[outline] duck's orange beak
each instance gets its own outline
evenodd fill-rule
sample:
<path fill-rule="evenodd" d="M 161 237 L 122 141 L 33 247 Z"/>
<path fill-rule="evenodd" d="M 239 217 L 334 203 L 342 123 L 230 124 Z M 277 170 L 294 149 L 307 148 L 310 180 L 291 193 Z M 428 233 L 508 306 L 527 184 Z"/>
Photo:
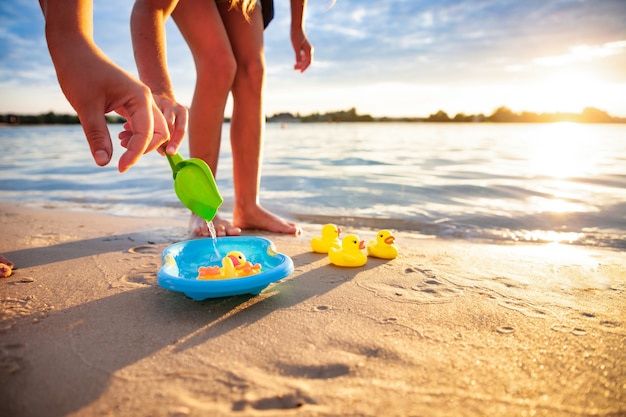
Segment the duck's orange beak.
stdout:
<path fill-rule="evenodd" d="M 365 249 L 365 245 L 364 240 L 361 240 L 359 243 L 359 249 L 361 250 Z"/>
<path fill-rule="evenodd" d="M 390 236 L 388 237 L 383 241 L 387 244 L 393 244 L 395 240 L 395 237 L 394 236 Z"/>
<path fill-rule="evenodd" d="M 234 255 L 229 255 L 228 257 L 231 259 L 234 266 L 239 266 L 240 264 L 240 262 L 238 258 Z"/>

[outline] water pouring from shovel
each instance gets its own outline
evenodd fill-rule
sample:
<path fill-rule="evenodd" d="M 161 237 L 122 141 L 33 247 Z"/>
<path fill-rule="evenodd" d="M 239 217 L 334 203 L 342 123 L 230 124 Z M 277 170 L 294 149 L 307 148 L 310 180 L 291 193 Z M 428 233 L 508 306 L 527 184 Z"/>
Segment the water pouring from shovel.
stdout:
<path fill-rule="evenodd" d="M 184 205 L 197 215 L 208 222 L 212 221 L 223 201 L 218 189 L 213 175 L 207 164 L 202 160 L 198 158 L 185 159 L 178 153 L 171 155 L 165 153 L 171 167 L 173 173 L 174 183 L 174 188 L 177 196 Z"/>

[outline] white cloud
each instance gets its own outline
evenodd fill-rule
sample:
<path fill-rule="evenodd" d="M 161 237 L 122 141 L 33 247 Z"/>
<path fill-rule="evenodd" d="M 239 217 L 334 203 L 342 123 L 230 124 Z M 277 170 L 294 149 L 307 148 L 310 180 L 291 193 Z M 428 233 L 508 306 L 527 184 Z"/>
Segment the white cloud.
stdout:
<path fill-rule="evenodd" d="M 561 66 L 578 62 L 586 62 L 598 59 L 602 59 L 610 56 L 624 54 L 626 50 L 626 40 L 619 40 L 621 41 L 610 42 L 599 45 L 578 45 L 570 47 L 568 53 L 560 55 L 542 57 L 534 59 L 533 63 L 543 66 Z"/>

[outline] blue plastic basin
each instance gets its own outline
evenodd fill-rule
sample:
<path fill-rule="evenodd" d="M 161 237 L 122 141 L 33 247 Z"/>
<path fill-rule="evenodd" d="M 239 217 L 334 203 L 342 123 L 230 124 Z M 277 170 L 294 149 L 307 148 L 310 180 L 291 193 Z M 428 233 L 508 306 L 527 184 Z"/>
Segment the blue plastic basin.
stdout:
<path fill-rule="evenodd" d="M 160 286 L 168 290 L 180 292 L 195 300 L 199 300 L 245 294 L 259 294 L 271 283 L 286 277 L 292 273 L 294 269 L 293 262 L 290 257 L 277 252 L 273 243 L 269 240 L 262 237 L 240 236 L 213 238 L 207 238 L 178 242 L 167 247 L 162 254 L 162 266 L 157 273 L 157 281 Z M 229 251 L 240 251 L 245 255 L 247 260 L 253 264 L 259 263 L 262 268 L 260 273 L 246 277 L 238 278 L 214 280 L 197 280 L 199 267 L 215 265 L 221 266 L 222 259 Z"/>

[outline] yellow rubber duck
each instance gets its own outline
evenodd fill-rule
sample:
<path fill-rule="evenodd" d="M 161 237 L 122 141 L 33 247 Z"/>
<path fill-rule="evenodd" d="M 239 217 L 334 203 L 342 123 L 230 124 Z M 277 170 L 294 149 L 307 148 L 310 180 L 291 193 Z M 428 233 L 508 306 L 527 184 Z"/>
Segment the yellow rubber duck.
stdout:
<path fill-rule="evenodd" d="M 210 280 L 221 279 L 238 278 L 253 275 L 261 272 L 261 264 L 253 264 L 247 261 L 244 254 L 238 251 L 231 251 L 222 260 L 222 267 L 214 266 L 200 267 L 198 270 L 199 274 L 197 279 L 202 280 Z"/>
<path fill-rule="evenodd" d="M 361 250 L 365 248 L 364 241 L 360 240 L 357 235 L 351 234 L 343 238 L 340 247 L 339 245 L 330 247 L 328 254 L 331 263 L 338 266 L 347 267 L 357 267 L 365 265 L 367 261 L 367 257 Z"/>
<path fill-rule="evenodd" d="M 322 227 L 321 235 L 312 238 L 310 242 L 311 248 L 314 252 L 319 253 L 328 253 L 330 247 L 335 245 L 340 247 L 341 243 L 339 236 L 342 230 L 334 224 L 329 223 Z"/>
<path fill-rule="evenodd" d="M 367 246 L 367 251 L 369 255 L 377 258 L 388 259 L 393 259 L 397 257 L 399 252 L 398 247 L 394 244 L 395 238 L 389 230 L 384 229 L 379 231 L 377 235 L 375 240 L 371 240 Z"/>

